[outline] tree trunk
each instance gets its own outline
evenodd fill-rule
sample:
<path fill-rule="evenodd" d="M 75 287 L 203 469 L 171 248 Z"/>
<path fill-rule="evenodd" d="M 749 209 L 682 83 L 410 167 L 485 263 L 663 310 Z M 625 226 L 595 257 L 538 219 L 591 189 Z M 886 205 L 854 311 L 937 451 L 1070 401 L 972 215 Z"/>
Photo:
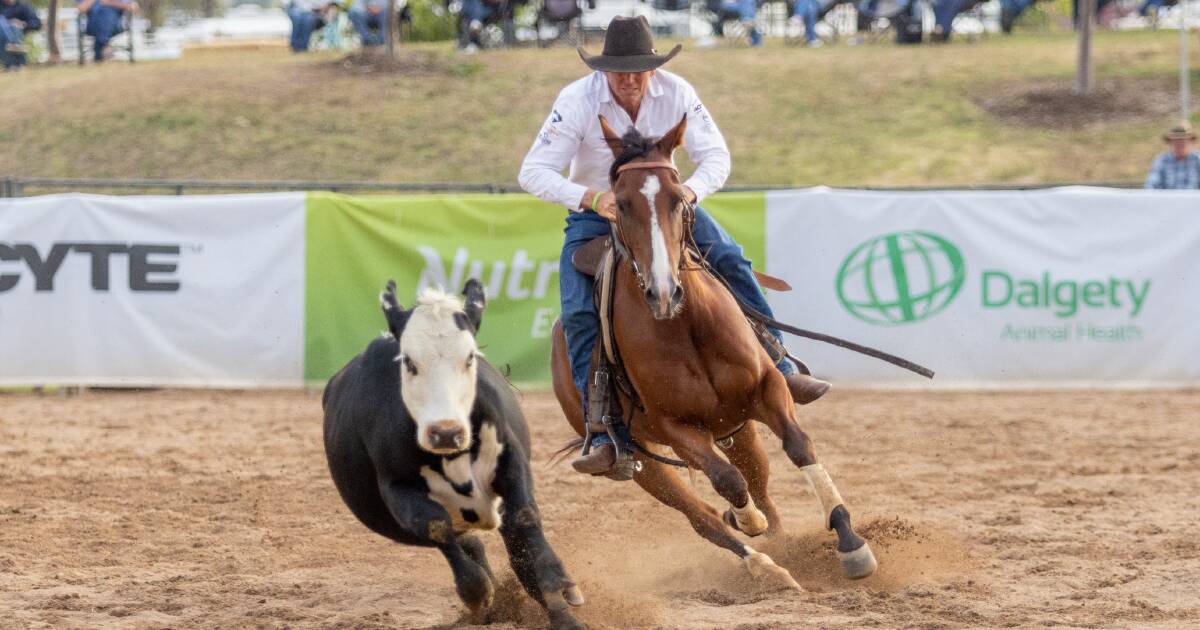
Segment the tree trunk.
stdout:
<path fill-rule="evenodd" d="M 1078 21 L 1077 25 L 1079 41 L 1077 71 L 1075 90 L 1076 94 L 1083 95 L 1089 93 L 1092 80 L 1091 47 L 1091 35 L 1095 12 L 1096 0 L 1079 0 Z"/>
<path fill-rule="evenodd" d="M 47 26 L 47 37 L 50 63 L 58 63 L 61 57 L 58 42 L 58 27 L 57 23 L 58 11 L 58 0 L 50 0 L 48 9 Z"/>

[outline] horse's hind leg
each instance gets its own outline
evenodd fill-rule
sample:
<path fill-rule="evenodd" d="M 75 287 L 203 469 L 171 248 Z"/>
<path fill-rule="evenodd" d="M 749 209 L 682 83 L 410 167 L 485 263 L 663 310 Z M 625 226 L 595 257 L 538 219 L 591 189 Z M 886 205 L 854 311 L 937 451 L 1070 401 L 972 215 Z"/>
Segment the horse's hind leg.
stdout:
<path fill-rule="evenodd" d="M 763 397 L 768 406 L 760 416 L 763 422 L 781 439 L 785 451 L 791 461 L 804 472 L 815 494 L 821 502 L 823 527 L 836 531 L 838 538 L 837 550 L 845 573 L 851 580 L 869 577 L 877 569 L 877 562 L 866 540 L 854 532 L 851 525 L 849 512 L 831 478 L 822 464 L 818 463 L 811 441 L 799 425 L 790 396 L 782 379 L 773 382 L 779 387 L 769 387 L 767 396 Z"/>
<path fill-rule="evenodd" d="M 724 450 L 729 460 L 741 473 L 746 480 L 753 503 L 750 507 L 765 513 L 765 531 L 768 536 L 782 532 L 782 522 L 778 510 L 768 493 L 769 461 L 756 425 L 748 421 L 746 426 L 731 438 L 733 444 Z M 756 531 L 747 527 L 738 513 L 731 509 L 725 516 L 727 522 L 732 517 L 738 528 L 749 535 L 757 535 L 763 532 L 760 527 Z M 762 514 L 758 514 L 757 519 L 763 518 Z"/>
<path fill-rule="evenodd" d="M 773 580 L 800 591 L 799 586 L 785 569 L 778 566 L 767 556 L 742 543 L 724 523 L 717 510 L 697 496 L 681 479 L 664 464 L 639 456 L 643 469 L 634 476 L 635 481 L 649 494 L 664 504 L 683 513 L 699 535 L 716 545 L 734 552 L 743 562 L 752 575 Z"/>

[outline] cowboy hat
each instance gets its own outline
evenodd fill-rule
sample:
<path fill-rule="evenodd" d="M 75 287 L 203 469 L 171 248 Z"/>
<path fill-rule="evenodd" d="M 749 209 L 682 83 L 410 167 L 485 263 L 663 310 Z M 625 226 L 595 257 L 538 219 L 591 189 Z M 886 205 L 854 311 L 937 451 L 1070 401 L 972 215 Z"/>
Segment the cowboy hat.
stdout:
<path fill-rule="evenodd" d="M 1168 132 L 1162 135 L 1162 140 L 1170 142 L 1168 141 L 1179 139 L 1196 140 L 1197 136 L 1192 130 L 1190 126 L 1186 124 L 1181 124 L 1174 127 Z"/>
<path fill-rule="evenodd" d="M 650 25 L 644 16 L 632 17 L 616 16 L 609 24 L 606 32 L 603 50 L 600 55 L 590 56 L 581 46 L 577 49 L 582 59 L 591 69 L 610 72 L 642 72 L 655 69 L 673 58 L 681 49 L 683 45 L 677 45 L 665 55 L 659 55 L 654 47 Z"/>

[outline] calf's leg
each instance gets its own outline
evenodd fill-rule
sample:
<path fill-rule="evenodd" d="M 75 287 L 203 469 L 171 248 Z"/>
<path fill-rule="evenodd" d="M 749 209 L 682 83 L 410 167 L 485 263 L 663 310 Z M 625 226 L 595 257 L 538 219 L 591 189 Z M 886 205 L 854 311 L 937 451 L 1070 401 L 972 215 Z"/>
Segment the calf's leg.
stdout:
<path fill-rule="evenodd" d="M 379 486 L 380 493 L 397 526 L 420 544 L 438 547 L 451 567 L 457 591 L 463 602 L 473 611 L 482 609 L 491 605 L 494 595 L 494 585 L 486 564 L 482 566 L 471 556 L 476 550 L 466 551 L 455 536 L 449 515 L 441 505 L 428 498 L 423 489 L 418 489 L 395 482 L 381 480 Z M 475 540 L 479 552 L 483 547 Z"/>

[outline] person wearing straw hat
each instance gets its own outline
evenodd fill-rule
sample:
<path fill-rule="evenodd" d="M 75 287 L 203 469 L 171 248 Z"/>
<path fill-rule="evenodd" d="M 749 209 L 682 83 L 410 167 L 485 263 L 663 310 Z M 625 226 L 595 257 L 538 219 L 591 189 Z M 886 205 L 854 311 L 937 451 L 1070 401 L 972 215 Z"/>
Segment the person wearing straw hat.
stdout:
<path fill-rule="evenodd" d="M 1160 154 L 1154 159 L 1145 183 L 1146 189 L 1200 189 L 1200 156 L 1195 152 L 1190 150 L 1192 142 L 1197 138 L 1189 125 L 1185 123 L 1174 127 L 1162 136 L 1164 142 L 1170 145 L 1170 150 Z"/>
<path fill-rule="evenodd" d="M 594 71 L 563 88 L 524 160 L 519 176 L 519 185 L 538 198 L 567 208 L 564 246 L 560 262 L 561 319 L 566 336 L 573 378 L 587 411 L 587 377 L 599 323 L 592 297 L 592 278 L 576 270 L 571 261 L 576 250 L 593 239 L 610 233 L 610 220 L 615 218 L 616 200 L 610 190 L 609 173 L 614 157 L 601 132 L 599 117 L 604 116 L 613 130 L 622 135 L 632 126 L 645 137 L 661 137 L 687 115 L 684 145 L 696 169 L 684 183 L 684 191 L 696 208 L 693 236 L 699 247 L 741 300 L 769 316 L 772 312 L 739 245 L 698 203 L 722 187 L 730 171 L 730 154 L 720 130 L 692 86 L 681 77 L 660 68 L 682 50 L 679 44 L 663 55 L 655 48 L 649 24 L 644 17 L 618 17 L 609 22 L 602 53 L 594 56 L 579 48 L 582 61 Z M 779 364 L 795 399 L 802 404 L 816 400 L 830 388 L 829 383 L 802 374 L 785 358 Z M 602 433 L 589 454 L 572 462 L 579 472 L 597 473 L 609 470 L 615 458 L 614 447 Z"/>

